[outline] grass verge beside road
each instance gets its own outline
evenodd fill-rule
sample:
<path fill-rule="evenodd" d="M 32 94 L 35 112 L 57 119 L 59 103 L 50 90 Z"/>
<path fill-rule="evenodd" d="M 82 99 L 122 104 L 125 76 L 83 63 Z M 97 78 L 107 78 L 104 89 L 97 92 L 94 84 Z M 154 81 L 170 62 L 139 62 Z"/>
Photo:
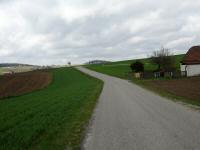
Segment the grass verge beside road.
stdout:
<path fill-rule="evenodd" d="M 103 85 L 102 81 L 96 79 L 86 75 L 73 68 L 62 68 L 60 69 L 54 69 L 49 71 L 53 74 L 53 81 L 48 87 L 40 91 L 33 92 L 22 96 L 14 97 L 0 101 L 0 149 L 9 150 L 14 150 L 18 149 L 23 150 L 49 150 L 80 149 L 81 137 L 90 118 Z"/>

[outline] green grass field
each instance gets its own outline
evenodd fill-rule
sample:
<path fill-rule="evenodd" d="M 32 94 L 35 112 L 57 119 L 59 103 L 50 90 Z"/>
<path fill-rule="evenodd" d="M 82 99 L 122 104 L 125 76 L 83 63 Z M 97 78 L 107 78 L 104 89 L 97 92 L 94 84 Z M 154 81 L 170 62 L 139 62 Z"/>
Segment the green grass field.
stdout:
<path fill-rule="evenodd" d="M 128 60 L 126 61 L 113 62 L 105 64 L 104 64 L 86 65 L 86 67 L 92 70 L 114 76 L 121 78 L 127 79 L 128 73 L 132 72 L 131 71 L 130 64 L 137 60 Z M 152 71 L 156 69 L 157 67 L 157 66 L 153 64 L 149 58 L 145 59 L 137 59 L 140 61 L 143 63 L 144 63 L 144 67 L 145 71 Z M 180 62 L 182 59 L 184 55 L 175 55 L 175 63 L 177 70 L 180 68 Z"/>
<path fill-rule="evenodd" d="M 45 89 L 21 96 L 0 100 L 0 150 L 50 150 L 79 149 L 84 130 L 90 118 L 97 99 L 101 91 L 103 83 L 99 80 L 95 79 L 84 74 L 73 68 L 62 68 L 60 69 L 56 69 L 49 71 L 53 73 L 54 78 L 51 84 Z"/>

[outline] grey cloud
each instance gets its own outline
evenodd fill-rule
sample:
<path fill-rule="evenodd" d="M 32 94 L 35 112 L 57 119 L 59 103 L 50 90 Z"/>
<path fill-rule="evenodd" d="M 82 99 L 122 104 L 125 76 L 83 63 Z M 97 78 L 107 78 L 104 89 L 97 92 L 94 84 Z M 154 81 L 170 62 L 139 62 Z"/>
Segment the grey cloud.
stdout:
<path fill-rule="evenodd" d="M 0 0 L 0 7 L 4 9 L 0 13 L 4 13 L 1 18 L 0 14 L 0 52 L 0 60 L 5 62 L 8 61 L 16 61 L 37 64 L 63 64 L 71 61 L 74 63 L 81 63 L 89 60 L 96 59 L 117 60 L 144 57 L 150 54 L 154 50 L 163 45 L 171 49 L 175 53 L 184 53 L 190 46 L 199 44 L 200 20 L 200 3 L 193 0 L 189 2 L 186 0 L 177 0 L 176 2 L 171 0 L 165 1 L 163 0 L 159 1 L 151 0 L 147 1 L 143 0 L 139 1 L 135 0 L 132 1 L 126 0 L 122 2 L 113 0 L 109 1 L 103 0 L 94 1 L 90 0 L 66 1 L 62 0 L 24 1 L 12 1 L 12 7 L 8 8 L 8 2 Z M 1 27 L 1 22 L 6 25 Z M 16 17 L 15 21 L 11 17 Z M 19 12 L 14 15 L 13 12 Z M 5 26 L 8 24 L 9 28 Z"/>

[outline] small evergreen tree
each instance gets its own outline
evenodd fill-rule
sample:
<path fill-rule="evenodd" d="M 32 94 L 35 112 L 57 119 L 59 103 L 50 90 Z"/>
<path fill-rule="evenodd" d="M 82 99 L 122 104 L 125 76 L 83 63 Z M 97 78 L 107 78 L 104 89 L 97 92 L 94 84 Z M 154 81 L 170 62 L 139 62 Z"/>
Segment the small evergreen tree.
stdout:
<path fill-rule="evenodd" d="M 133 63 L 129 66 L 131 67 L 132 71 L 137 73 L 140 72 L 144 72 L 144 64 L 138 61 L 137 61 Z"/>

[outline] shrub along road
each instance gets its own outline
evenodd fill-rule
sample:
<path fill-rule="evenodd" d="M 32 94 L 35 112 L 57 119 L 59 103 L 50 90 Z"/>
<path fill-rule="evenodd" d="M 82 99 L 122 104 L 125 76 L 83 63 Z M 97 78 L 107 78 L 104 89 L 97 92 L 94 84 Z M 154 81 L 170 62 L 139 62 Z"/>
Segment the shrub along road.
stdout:
<path fill-rule="evenodd" d="M 98 78 L 104 81 L 104 87 L 94 114 L 94 118 L 83 146 L 87 150 L 134 150 L 132 149 L 141 150 L 171 150 L 169 149 L 178 150 L 199 150 L 200 142 L 200 113 L 190 109 L 182 105 L 175 103 L 157 95 L 127 81 L 92 71 L 85 68 L 79 67 L 78 69 L 88 74 Z"/>

